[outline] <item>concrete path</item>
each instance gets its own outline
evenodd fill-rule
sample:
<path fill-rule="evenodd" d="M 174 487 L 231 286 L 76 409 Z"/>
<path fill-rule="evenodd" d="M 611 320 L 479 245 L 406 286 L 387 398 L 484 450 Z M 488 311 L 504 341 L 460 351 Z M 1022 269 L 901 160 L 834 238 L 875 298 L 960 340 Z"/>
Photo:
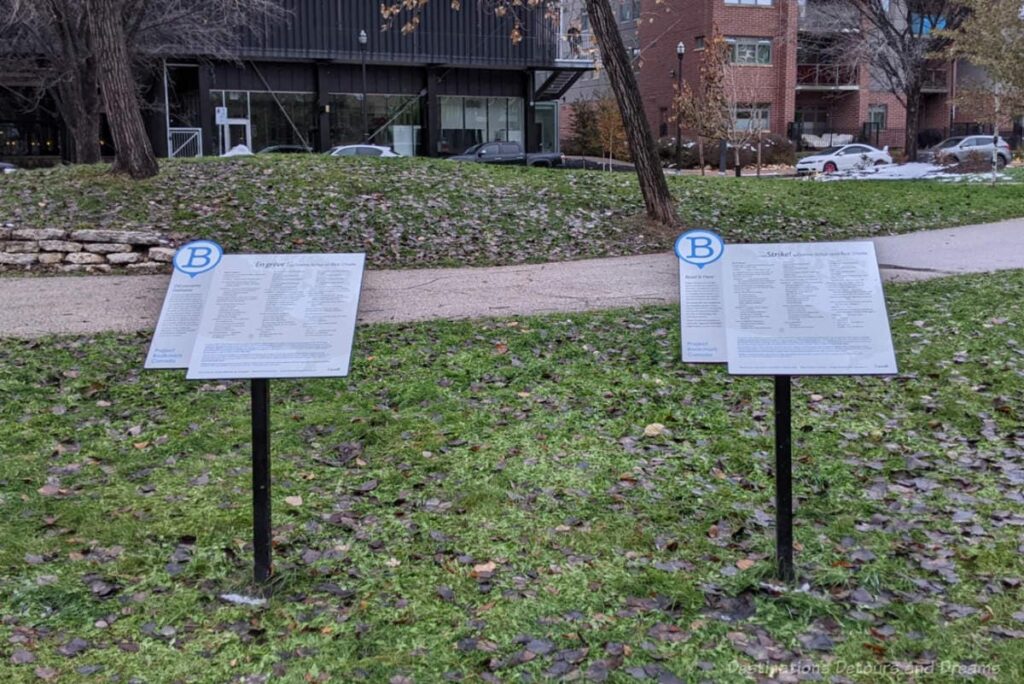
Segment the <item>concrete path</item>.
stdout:
<path fill-rule="evenodd" d="M 375 271 L 367 272 L 361 304 L 360 322 L 400 322 L 580 311 L 678 302 L 678 275 L 676 258 L 670 252 L 652 255 L 509 267 Z M 169 276 L 58 277 L 0 278 L 0 336 L 30 338 L 53 334 L 90 334 L 106 331 L 142 331 L 154 328 Z M 884 279 L 888 281 L 917 280 L 946 275 L 1024 268 L 1024 218 L 1003 222 L 874 239 Z"/>

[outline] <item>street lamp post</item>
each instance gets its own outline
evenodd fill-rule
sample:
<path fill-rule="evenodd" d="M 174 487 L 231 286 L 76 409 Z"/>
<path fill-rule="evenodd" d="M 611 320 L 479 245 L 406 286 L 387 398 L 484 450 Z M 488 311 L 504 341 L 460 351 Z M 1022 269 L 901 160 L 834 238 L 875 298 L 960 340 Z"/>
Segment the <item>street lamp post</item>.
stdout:
<path fill-rule="evenodd" d="M 677 63 L 677 97 L 681 97 L 682 93 L 683 79 L 682 67 L 685 50 L 685 44 L 681 41 L 676 45 Z M 682 166 L 682 145 L 681 141 L 682 129 L 682 125 L 680 113 L 677 106 L 675 114 L 677 119 L 676 152 L 676 158 L 677 166 L 680 170 Z"/>
<path fill-rule="evenodd" d="M 362 70 L 362 106 L 361 110 L 362 116 L 362 138 L 361 142 L 367 142 L 366 138 L 369 134 L 368 123 L 367 98 L 367 52 L 368 36 L 365 30 L 361 30 L 358 36 L 358 40 L 361 54 Z"/>

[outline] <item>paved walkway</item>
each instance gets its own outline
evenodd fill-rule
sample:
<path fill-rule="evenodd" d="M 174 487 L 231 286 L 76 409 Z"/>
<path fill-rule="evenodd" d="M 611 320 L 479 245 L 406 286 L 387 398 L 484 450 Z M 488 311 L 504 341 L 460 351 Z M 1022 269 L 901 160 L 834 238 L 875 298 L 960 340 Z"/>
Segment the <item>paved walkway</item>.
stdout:
<path fill-rule="evenodd" d="M 579 311 L 678 302 L 678 275 L 676 258 L 670 252 L 652 255 L 511 267 L 372 271 L 366 274 L 360 310 L 360 322 L 399 322 Z M 100 276 L 92 277 L 0 277 L 0 336 L 32 338 L 50 334 L 90 334 L 106 331 L 140 331 L 153 329 L 170 276 Z M 874 239 L 884 280 L 890 281 L 917 280 L 946 275 L 1024 268 L 1024 218 L 1003 222 Z"/>

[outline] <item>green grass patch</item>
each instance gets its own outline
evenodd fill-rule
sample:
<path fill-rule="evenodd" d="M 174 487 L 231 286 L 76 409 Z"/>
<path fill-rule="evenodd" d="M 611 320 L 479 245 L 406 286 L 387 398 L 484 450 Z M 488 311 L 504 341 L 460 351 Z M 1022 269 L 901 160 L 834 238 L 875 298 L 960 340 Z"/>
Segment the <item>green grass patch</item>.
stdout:
<path fill-rule="evenodd" d="M 647 253 L 670 248 L 672 237 L 644 222 L 642 201 L 634 174 L 500 167 L 425 159 L 374 160 L 282 155 L 229 160 L 215 159 L 163 161 L 160 177 L 141 182 L 111 175 L 107 166 L 65 167 L 8 175 L 0 183 L 0 222 L 26 227 L 155 229 L 188 237 L 216 238 L 231 252 L 365 251 L 372 268 L 513 264 Z M 1024 184 L 1008 182 L 991 187 L 983 183 L 872 181 L 822 183 L 775 179 L 675 176 L 668 179 L 685 226 L 716 228 L 731 242 L 805 241 L 874 236 L 1000 220 L 1024 215 Z"/>
<path fill-rule="evenodd" d="M 901 374 L 891 378 L 801 378 L 794 391 L 799 591 L 772 586 L 773 498 L 770 380 L 727 376 L 721 367 L 681 364 L 675 310 L 668 308 L 498 320 L 361 327 L 350 379 L 273 382 L 274 594 L 263 609 L 227 605 L 220 594 L 251 594 L 249 427 L 246 383 L 186 382 L 180 372 L 142 372 L 146 336 L 107 335 L 0 344 L 0 682 L 34 681 L 45 674 L 66 681 L 519 681 L 580 676 L 611 681 L 748 681 L 775 671 L 815 671 L 863 682 L 960 681 L 973 667 L 1004 683 L 1024 679 L 1022 588 L 1024 573 L 1024 389 L 1024 271 L 889 287 L 888 298 Z"/>

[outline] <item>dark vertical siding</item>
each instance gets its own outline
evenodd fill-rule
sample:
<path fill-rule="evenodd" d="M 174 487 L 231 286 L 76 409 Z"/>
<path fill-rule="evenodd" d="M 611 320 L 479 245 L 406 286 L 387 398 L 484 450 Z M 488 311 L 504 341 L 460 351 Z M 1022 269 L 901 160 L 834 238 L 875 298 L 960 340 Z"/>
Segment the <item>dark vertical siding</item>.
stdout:
<path fill-rule="evenodd" d="M 415 64 L 432 63 L 503 66 L 517 68 L 550 64 L 554 60 L 556 43 L 555 27 L 541 16 L 541 11 L 522 10 L 526 19 L 525 38 L 516 46 L 509 39 L 513 24 L 511 17 L 499 17 L 474 2 L 465 3 L 462 11 L 453 11 L 445 0 L 435 0 L 426 7 L 421 25 L 413 34 L 402 35 L 399 25 L 384 32 L 379 11 L 379 0 L 284 0 L 289 14 L 284 21 L 266 25 L 262 31 L 243 38 L 243 55 L 254 58 L 321 59 L 356 61 L 362 58 L 358 41 L 358 33 L 364 29 L 368 34 L 367 59 L 372 63 L 398 63 Z"/>

